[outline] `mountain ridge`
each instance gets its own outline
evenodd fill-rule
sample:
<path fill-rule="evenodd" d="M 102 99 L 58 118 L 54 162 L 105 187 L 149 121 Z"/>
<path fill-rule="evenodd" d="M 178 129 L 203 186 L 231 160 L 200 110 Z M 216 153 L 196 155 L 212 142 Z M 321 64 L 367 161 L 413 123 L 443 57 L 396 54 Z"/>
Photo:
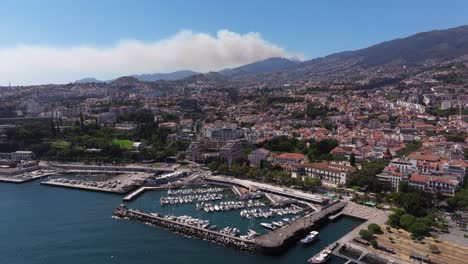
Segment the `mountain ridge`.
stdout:
<path fill-rule="evenodd" d="M 252 75 L 273 72 L 283 70 L 296 65 L 300 63 L 299 61 L 281 57 L 273 57 L 247 64 L 238 67 L 232 68 L 227 68 L 217 72 L 225 76 L 234 77 L 244 75 Z"/>

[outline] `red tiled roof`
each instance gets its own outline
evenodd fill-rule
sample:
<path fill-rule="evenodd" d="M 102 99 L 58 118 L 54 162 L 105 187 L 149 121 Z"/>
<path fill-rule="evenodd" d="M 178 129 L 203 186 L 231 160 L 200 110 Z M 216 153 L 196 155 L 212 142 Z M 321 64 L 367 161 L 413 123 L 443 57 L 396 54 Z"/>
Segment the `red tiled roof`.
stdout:
<path fill-rule="evenodd" d="M 416 160 L 433 161 L 438 161 L 440 158 L 438 156 L 434 155 L 425 155 L 413 153 L 413 154 L 408 155 L 409 158 L 418 159 Z"/>
<path fill-rule="evenodd" d="M 315 163 L 307 163 L 301 164 L 302 166 L 307 167 L 313 168 L 326 170 L 336 172 L 344 172 L 342 171 L 349 172 L 353 173 L 356 169 L 354 167 L 338 164 L 332 164 L 328 162 L 324 161 L 325 162 Z"/>
<path fill-rule="evenodd" d="M 277 158 L 288 159 L 304 159 L 305 157 L 305 155 L 300 153 L 283 153 L 279 155 L 278 154 Z"/>
<path fill-rule="evenodd" d="M 262 148 L 261 148 L 257 150 L 265 154 L 269 154 L 271 152 L 269 150 Z"/>
<path fill-rule="evenodd" d="M 444 183 L 450 185 L 457 185 L 457 181 L 455 180 L 443 177 L 431 177 L 430 181 L 433 182 L 437 182 Z"/>
<path fill-rule="evenodd" d="M 429 177 L 424 175 L 421 175 L 416 173 L 411 175 L 410 181 L 419 182 L 423 182 L 425 183 L 429 181 Z"/>

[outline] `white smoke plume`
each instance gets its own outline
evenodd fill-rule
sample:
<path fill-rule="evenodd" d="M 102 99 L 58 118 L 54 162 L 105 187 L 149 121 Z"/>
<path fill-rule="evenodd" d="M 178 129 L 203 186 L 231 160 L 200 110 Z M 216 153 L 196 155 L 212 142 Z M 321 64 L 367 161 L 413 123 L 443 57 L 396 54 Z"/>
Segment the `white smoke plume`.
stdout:
<path fill-rule="evenodd" d="M 136 40 L 123 40 L 111 47 L 102 48 L 85 45 L 66 47 L 41 46 L 20 44 L 13 47 L 0 48 L 0 85 L 4 85 L 10 82 L 15 85 L 21 85 L 55 83 L 65 83 L 86 77 L 94 77 L 101 80 L 107 80 L 126 75 L 147 73 L 168 72 L 187 69 L 202 72 L 217 71 L 227 67 L 234 67 L 271 57 L 290 57 L 301 58 L 301 56 L 287 52 L 282 48 L 265 40 L 257 33 L 240 34 L 226 30 L 219 30 L 215 36 L 205 33 L 200 33 L 189 31 L 182 31 L 169 38 L 153 42 L 143 42 Z"/>

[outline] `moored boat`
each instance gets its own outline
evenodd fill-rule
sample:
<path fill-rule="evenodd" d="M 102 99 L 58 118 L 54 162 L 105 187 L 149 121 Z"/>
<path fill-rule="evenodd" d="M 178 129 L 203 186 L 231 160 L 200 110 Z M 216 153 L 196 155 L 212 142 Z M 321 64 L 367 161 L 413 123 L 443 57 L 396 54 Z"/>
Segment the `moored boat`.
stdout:
<path fill-rule="evenodd" d="M 321 251 L 313 257 L 307 261 L 310 263 L 315 264 L 319 264 L 327 262 L 330 258 L 331 258 L 333 249 L 338 245 L 336 243 L 332 245 L 327 247 Z"/>
<path fill-rule="evenodd" d="M 300 240 L 302 244 L 309 244 L 313 242 L 318 239 L 318 236 L 319 232 L 317 231 L 311 231 L 306 237 Z"/>
<path fill-rule="evenodd" d="M 264 227 L 268 229 L 273 230 L 277 228 L 273 225 L 269 223 L 262 223 L 260 224 L 263 228 Z"/>

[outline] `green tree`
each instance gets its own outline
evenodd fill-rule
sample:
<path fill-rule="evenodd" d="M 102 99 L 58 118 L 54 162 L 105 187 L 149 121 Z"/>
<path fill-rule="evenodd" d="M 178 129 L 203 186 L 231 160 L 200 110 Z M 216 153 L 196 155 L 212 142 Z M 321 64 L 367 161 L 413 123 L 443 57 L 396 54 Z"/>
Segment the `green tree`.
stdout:
<path fill-rule="evenodd" d="M 408 214 L 404 214 L 400 219 L 400 226 L 406 229 L 408 229 L 415 221 L 416 219 L 417 218 L 412 215 Z"/>
<path fill-rule="evenodd" d="M 376 239 L 372 239 L 370 242 L 371 246 L 376 249 L 380 248 L 379 247 L 378 243 Z"/>
<path fill-rule="evenodd" d="M 374 223 L 372 223 L 368 225 L 368 230 L 374 234 L 377 234 L 382 232 L 381 229 L 382 228 L 378 225 Z"/>
<path fill-rule="evenodd" d="M 322 186 L 322 183 L 320 179 L 315 177 L 305 177 L 303 181 L 303 185 L 304 189 L 311 191 L 316 189 L 321 186 Z"/>
<path fill-rule="evenodd" d="M 361 238 L 369 241 L 370 240 L 374 238 L 372 237 L 374 237 L 372 232 L 368 230 L 364 229 L 361 229 L 359 232 L 359 234 Z"/>
<path fill-rule="evenodd" d="M 50 129 L 51 133 L 54 137 L 57 136 L 57 132 L 55 124 L 52 118 L 50 121 Z"/>
<path fill-rule="evenodd" d="M 424 223 L 420 221 L 415 221 L 408 229 L 408 231 L 412 233 L 414 235 L 419 237 L 424 236 L 428 234 L 430 230 L 429 226 L 428 226 Z"/>
<path fill-rule="evenodd" d="M 353 154 L 352 152 L 349 159 L 350 165 L 354 167 L 356 164 L 356 160 L 354 152 Z"/>
<path fill-rule="evenodd" d="M 400 222 L 401 218 L 405 213 L 404 209 L 398 208 L 394 210 L 392 214 L 390 214 L 388 220 L 388 224 L 394 227 L 398 227 L 400 226 Z"/>
<path fill-rule="evenodd" d="M 458 192 L 452 197 L 447 199 L 447 203 L 451 206 L 458 209 L 460 208 L 464 208 L 468 207 L 468 184 L 465 184 L 465 187 Z"/>
<path fill-rule="evenodd" d="M 401 207 L 409 214 L 419 217 L 426 216 L 429 209 L 433 208 L 433 195 L 422 190 L 418 188 L 410 186 L 405 182 L 401 182 L 399 186 L 399 193 L 392 193 L 391 197 L 397 205 Z"/>
<path fill-rule="evenodd" d="M 390 186 L 383 183 L 377 179 L 376 175 L 382 171 L 387 164 L 387 162 L 383 161 L 371 161 L 364 164 L 361 169 L 351 174 L 347 181 L 347 187 L 358 186 L 365 190 L 363 191 L 380 192 L 385 191 L 390 189 Z"/>

